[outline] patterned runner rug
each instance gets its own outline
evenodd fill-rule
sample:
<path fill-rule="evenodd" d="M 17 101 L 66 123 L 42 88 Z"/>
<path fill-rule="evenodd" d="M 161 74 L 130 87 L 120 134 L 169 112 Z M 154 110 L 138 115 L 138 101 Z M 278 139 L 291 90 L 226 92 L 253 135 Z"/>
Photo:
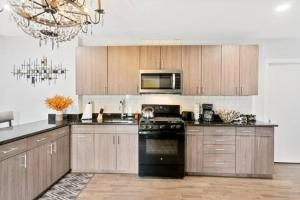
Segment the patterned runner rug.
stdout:
<path fill-rule="evenodd" d="M 75 200 L 93 177 L 93 174 L 80 174 L 70 173 L 72 174 L 68 174 L 63 178 L 56 184 L 45 193 L 39 200 Z"/>

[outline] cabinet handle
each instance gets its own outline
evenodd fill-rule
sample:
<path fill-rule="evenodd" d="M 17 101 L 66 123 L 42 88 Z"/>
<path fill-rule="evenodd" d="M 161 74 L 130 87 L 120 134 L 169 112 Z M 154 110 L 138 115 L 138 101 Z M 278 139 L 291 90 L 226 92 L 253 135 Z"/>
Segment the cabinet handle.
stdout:
<path fill-rule="evenodd" d="M 200 94 L 199 86 L 197 86 L 196 89 L 197 92 L 195 93 Z"/>
<path fill-rule="evenodd" d="M 57 151 L 57 143 L 55 141 L 53 144 L 54 147 L 53 150 L 55 154 Z"/>
<path fill-rule="evenodd" d="M 86 136 L 80 135 L 78 135 L 78 138 L 86 138 Z"/>
<path fill-rule="evenodd" d="M 118 145 L 121 143 L 119 142 L 120 140 L 118 135 Z"/>
<path fill-rule="evenodd" d="M 217 162 L 214 164 L 219 165 L 224 165 L 226 163 L 222 162 Z"/>
<path fill-rule="evenodd" d="M 200 132 L 200 130 L 188 130 L 188 132 Z"/>
<path fill-rule="evenodd" d="M 13 148 L 8 149 L 10 150 L 2 151 L 3 154 L 6 154 L 12 152 L 16 150 L 18 150 L 18 148 L 17 147 L 13 147 Z"/>
<path fill-rule="evenodd" d="M 254 131 L 240 131 L 243 133 L 252 133 Z"/>
<path fill-rule="evenodd" d="M 36 142 L 41 142 L 47 139 L 48 138 L 43 138 L 36 140 Z"/>
<path fill-rule="evenodd" d="M 240 87 L 240 94 L 242 97 L 243 93 L 243 87 Z"/>
<path fill-rule="evenodd" d="M 214 149 L 217 151 L 224 151 L 226 149 Z"/>
<path fill-rule="evenodd" d="M 216 130 L 217 133 L 224 133 L 226 131 L 224 130 Z"/>
<path fill-rule="evenodd" d="M 53 148 L 52 144 L 53 143 L 49 144 L 50 150 L 50 155 L 54 154 L 53 153 Z"/>
<path fill-rule="evenodd" d="M 236 96 L 237 95 L 239 95 L 238 88 L 239 87 L 235 87 Z"/>
<path fill-rule="evenodd" d="M 21 156 L 22 159 L 23 157 L 23 163 L 20 165 L 26 169 L 27 167 L 27 155 L 25 152 L 24 156 Z"/>
<path fill-rule="evenodd" d="M 113 136 L 113 146 L 115 143 L 115 136 Z"/>
<path fill-rule="evenodd" d="M 216 140 L 216 142 L 224 142 L 226 140 Z"/>

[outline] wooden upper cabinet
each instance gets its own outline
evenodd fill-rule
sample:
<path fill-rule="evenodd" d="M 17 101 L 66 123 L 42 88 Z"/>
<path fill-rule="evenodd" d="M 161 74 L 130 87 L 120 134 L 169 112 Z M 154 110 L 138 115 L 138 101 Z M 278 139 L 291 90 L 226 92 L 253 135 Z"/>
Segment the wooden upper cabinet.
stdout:
<path fill-rule="evenodd" d="M 115 95 L 127 95 L 125 94 L 131 95 L 138 94 L 139 70 L 139 47 L 135 46 L 121 47 L 115 46 L 111 46 L 113 47 L 108 47 L 108 94 Z"/>
<path fill-rule="evenodd" d="M 182 47 L 180 46 L 162 46 L 161 49 L 161 69 L 182 69 Z"/>
<path fill-rule="evenodd" d="M 161 65 L 161 47 L 159 46 L 141 46 L 140 49 L 140 69 L 147 70 L 159 70 Z"/>
<path fill-rule="evenodd" d="M 220 95 L 221 85 L 221 73 L 222 53 L 221 46 L 219 45 L 204 45 L 206 46 L 202 46 L 202 84 L 201 93 L 202 95 L 211 96 L 218 96 Z"/>
<path fill-rule="evenodd" d="M 258 95 L 258 67 L 259 53 L 259 49 L 257 45 L 241 45 L 240 48 L 240 95 L 244 96 L 257 95 Z"/>
<path fill-rule="evenodd" d="M 201 81 L 201 53 L 202 51 L 201 46 L 183 46 L 182 49 L 182 61 L 183 81 L 183 95 L 189 95 L 191 96 L 200 95 Z"/>
<path fill-rule="evenodd" d="M 76 95 L 102 95 L 107 93 L 107 47 L 78 47 L 76 50 Z"/>
<path fill-rule="evenodd" d="M 223 45 L 222 48 L 222 74 L 221 91 L 221 95 L 226 96 L 237 96 L 239 95 L 239 91 L 240 83 L 239 84 L 240 78 L 240 64 L 239 45 Z"/>

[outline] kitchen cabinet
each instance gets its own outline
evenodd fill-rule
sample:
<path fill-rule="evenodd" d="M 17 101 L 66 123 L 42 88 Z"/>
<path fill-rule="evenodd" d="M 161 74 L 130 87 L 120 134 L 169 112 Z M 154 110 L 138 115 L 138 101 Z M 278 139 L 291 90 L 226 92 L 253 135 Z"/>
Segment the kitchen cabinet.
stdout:
<path fill-rule="evenodd" d="M 1 185 L 0 192 L 0 199 L 11 200 L 27 200 L 26 193 L 26 172 L 27 174 L 26 165 L 26 152 L 25 152 L 9 158 L 0 162 L 0 181 Z"/>
<path fill-rule="evenodd" d="M 140 49 L 140 69 L 143 70 L 159 70 L 161 66 L 161 47 L 159 46 L 141 46 Z"/>
<path fill-rule="evenodd" d="M 240 89 L 239 91 L 240 85 L 240 51 L 239 45 L 222 45 L 222 70 L 221 95 L 224 96 L 238 96 L 240 93 Z"/>
<path fill-rule="evenodd" d="M 135 46 L 121 47 L 116 46 L 108 47 L 108 94 L 113 95 L 133 95 L 138 94 L 139 78 L 139 56 L 140 54 L 139 47 Z"/>
<path fill-rule="evenodd" d="M 93 172 L 95 167 L 94 166 L 95 153 L 94 150 L 94 134 L 92 133 L 86 133 L 84 134 L 72 134 L 72 171 L 75 172 Z"/>
<path fill-rule="evenodd" d="M 183 82 L 183 95 L 192 96 L 202 95 L 201 94 L 202 83 L 201 76 L 202 78 L 201 72 L 202 74 L 201 59 L 202 47 L 200 46 L 183 46 L 182 49 L 182 62 Z"/>
<path fill-rule="evenodd" d="M 258 95 L 258 67 L 259 53 L 259 49 L 257 45 L 240 45 L 240 91 L 239 95 L 242 96 Z"/>
<path fill-rule="evenodd" d="M 202 46 L 202 80 L 201 95 L 210 96 L 219 96 L 221 91 L 221 82 L 222 52 L 221 45 L 206 45 Z"/>
<path fill-rule="evenodd" d="M 264 128 L 258 127 L 260 128 L 256 128 L 255 149 L 255 174 L 260 175 L 271 175 L 273 174 L 274 166 L 274 128 Z"/>
<path fill-rule="evenodd" d="M 116 153 L 116 148 L 117 142 L 116 135 L 114 134 L 109 133 L 107 134 L 96 134 L 95 137 L 95 157 L 96 167 L 96 171 L 100 171 L 111 172 L 116 170 L 116 158 L 117 160 Z"/>
<path fill-rule="evenodd" d="M 239 174 L 254 174 L 254 170 L 255 152 L 255 129 L 256 128 L 253 127 L 249 128 L 237 128 L 236 145 L 236 173 Z"/>
<path fill-rule="evenodd" d="M 76 52 L 76 95 L 103 95 L 107 94 L 107 47 L 77 47 Z"/>
<path fill-rule="evenodd" d="M 186 151 L 185 168 L 185 172 L 195 173 L 196 172 L 202 172 L 203 164 L 203 127 L 192 126 L 188 126 L 186 132 Z"/>
<path fill-rule="evenodd" d="M 182 68 L 182 47 L 180 46 L 162 46 L 161 49 L 161 69 L 174 69 L 181 70 Z"/>

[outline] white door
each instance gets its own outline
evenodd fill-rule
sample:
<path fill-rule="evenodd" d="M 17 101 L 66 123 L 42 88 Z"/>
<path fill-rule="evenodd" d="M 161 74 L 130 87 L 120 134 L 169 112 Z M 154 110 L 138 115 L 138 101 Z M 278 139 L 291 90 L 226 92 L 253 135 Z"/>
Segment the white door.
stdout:
<path fill-rule="evenodd" d="M 300 163 L 300 63 L 298 64 L 274 64 L 270 65 L 268 71 L 267 108 L 267 115 L 272 122 L 279 125 L 279 127 L 275 129 L 275 162 L 279 162 Z"/>

